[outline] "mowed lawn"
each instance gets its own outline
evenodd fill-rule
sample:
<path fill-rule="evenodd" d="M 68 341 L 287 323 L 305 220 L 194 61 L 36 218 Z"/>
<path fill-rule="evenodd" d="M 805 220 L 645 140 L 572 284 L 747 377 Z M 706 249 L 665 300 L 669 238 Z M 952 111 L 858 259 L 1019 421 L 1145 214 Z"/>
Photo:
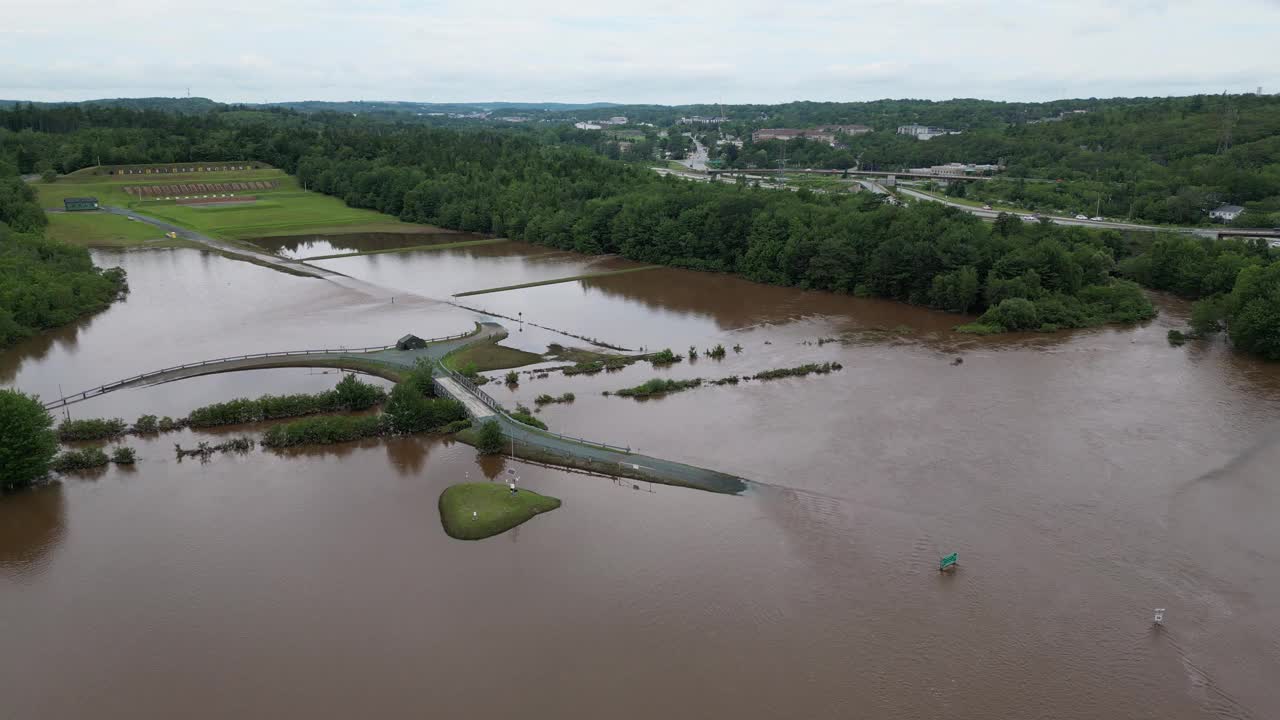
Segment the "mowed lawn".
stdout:
<path fill-rule="evenodd" d="M 295 179 L 277 168 L 246 171 L 195 173 L 161 179 L 154 176 L 68 176 L 51 183 L 34 183 L 41 203 L 45 208 L 59 208 L 66 197 L 96 196 L 101 204 L 129 208 L 221 239 L 240 240 L 257 237 L 324 232 L 402 232 L 431 231 L 430 227 L 402 222 L 397 218 L 370 210 L 351 208 L 337 198 L 302 190 Z M 258 200 L 250 204 L 215 206 L 183 205 L 173 201 L 139 200 L 123 190 L 128 186 L 192 183 L 262 181 L 275 181 L 275 189 L 236 191 L 237 195 L 255 196 Z M 122 228 L 104 213 L 85 214 Z M 114 235 L 117 231 L 103 229 L 102 236 Z M 90 224 L 89 220 L 72 222 Z M 137 224 L 120 218 L 123 223 Z"/>
<path fill-rule="evenodd" d="M 160 229 L 139 221 L 131 221 L 124 217 L 98 212 L 81 212 L 77 213 L 52 213 L 48 215 L 49 223 L 44 234 L 50 239 L 70 244 L 97 247 L 127 247 L 140 245 L 145 243 L 159 246 L 176 244 L 174 240 L 166 239 Z"/>

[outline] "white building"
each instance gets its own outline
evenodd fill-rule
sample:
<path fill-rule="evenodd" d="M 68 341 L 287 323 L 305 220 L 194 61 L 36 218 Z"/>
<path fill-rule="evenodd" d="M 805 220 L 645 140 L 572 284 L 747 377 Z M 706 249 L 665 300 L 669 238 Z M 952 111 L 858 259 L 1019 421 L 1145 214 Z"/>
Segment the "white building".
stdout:
<path fill-rule="evenodd" d="M 1223 222 L 1232 222 L 1244 211 L 1243 207 L 1236 205 L 1222 205 L 1210 211 L 1210 215 L 1211 219 Z"/>
<path fill-rule="evenodd" d="M 937 136 L 953 134 L 960 134 L 961 131 L 937 127 L 927 126 L 915 124 L 911 124 L 897 127 L 897 133 L 899 134 L 912 136 L 920 140 L 928 140 Z"/>
<path fill-rule="evenodd" d="M 1003 166 L 990 164 L 978 164 L 953 162 L 941 165 L 936 165 L 928 167 L 910 168 L 909 172 L 917 174 L 929 174 L 941 176 L 963 176 L 993 173 L 1003 170 Z"/>
<path fill-rule="evenodd" d="M 575 128 L 583 130 L 602 130 L 602 125 L 588 122 L 577 122 L 573 124 Z"/>

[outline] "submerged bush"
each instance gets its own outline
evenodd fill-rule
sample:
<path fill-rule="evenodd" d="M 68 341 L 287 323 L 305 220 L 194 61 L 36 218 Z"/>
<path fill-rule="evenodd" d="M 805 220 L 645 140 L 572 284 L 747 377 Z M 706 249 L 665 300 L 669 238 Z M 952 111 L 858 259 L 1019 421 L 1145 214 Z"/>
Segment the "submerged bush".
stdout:
<path fill-rule="evenodd" d="M 84 449 L 64 451 L 53 460 L 52 467 L 56 472 L 64 473 L 104 466 L 111 462 L 105 452 L 100 447 L 89 447 Z"/>
<path fill-rule="evenodd" d="M 142 415 L 137 420 L 131 429 L 132 432 L 141 434 L 158 433 L 159 427 L 157 416 L 153 415 Z"/>
<path fill-rule="evenodd" d="M 118 446 L 113 452 L 111 458 L 112 462 L 119 464 L 134 464 L 136 461 L 136 453 L 133 448 L 125 446 Z"/>
<path fill-rule="evenodd" d="M 819 364 L 808 364 L 791 368 L 773 369 L 756 373 L 752 378 L 758 380 L 768 380 L 789 377 L 801 377 L 811 374 L 827 374 L 833 371 L 841 370 L 843 366 L 838 361 Z"/>
<path fill-rule="evenodd" d="M 65 420 L 57 427 L 58 440 L 63 441 L 74 441 L 112 439 L 124 435 L 128 428 L 127 424 L 123 419 L 117 418 L 106 419 L 100 418 L 93 419 Z"/>
<path fill-rule="evenodd" d="M 521 406 L 517 411 L 509 414 L 511 418 L 526 425 L 543 430 L 548 429 L 548 426 L 540 420 L 532 416 L 528 409 Z"/>
<path fill-rule="evenodd" d="M 575 401 L 575 395 L 569 391 L 559 396 L 552 396 L 548 394 L 541 394 L 534 399 L 535 405 L 542 406 L 540 405 L 559 403 L 569 403 Z"/>
<path fill-rule="evenodd" d="M 257 422 L 331 412 L 366 410 L 384 401 L 388 395 L 381 387 L 360 381 L 353 375 L 346 375 L 333 390 L 314 394 L 265 395 L 255 399 L 239 398 L 198 408 L 189 413 L 187 421 L 190 426 L 197 428 Z"/>
<path fill-rule="evenodd" d="M 353 441 L 358 439 L 380 435 L 384 429 L 384 423 L 380 416 L 361 415 L 363 416 L 335 416 L 306 418 L 274 426 L 267 430 L 261 441 L 263 446 L 275 449 L 308 444 L 330 444 Z"/>
<path fill-rule="evenodd" d="M 657 366 L 661 366 L 670 365 L 683 359 L 682 356 L 676 355 L 668 348 L 653 354 L 647 358 L 652 365 Z"/>
<path fill-rule="evenodd" d="M 640 385 L 619 390 L 614 393 L 619 396 L 640 398 L 680 391 L 700 386 L 703 381 L 699 378 L 688 380 L 678 380 L 654 378 Z"/>

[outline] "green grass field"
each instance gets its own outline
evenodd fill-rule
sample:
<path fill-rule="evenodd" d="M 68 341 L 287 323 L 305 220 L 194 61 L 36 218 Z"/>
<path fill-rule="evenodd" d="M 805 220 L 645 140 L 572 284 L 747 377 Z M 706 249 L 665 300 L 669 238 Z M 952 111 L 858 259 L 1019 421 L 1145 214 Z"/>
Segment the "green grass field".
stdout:
<path fill-rule="evenodd" d="M 160 247 L 191 246 L 185 241 L 167 239 L 161 230 L 149 224 L 106 213 L 85 212 L 81 213 L 52 213 L 48 215 L 49 224 L 45 232 L 47 238 L 68 244 L 95 247 L 132 247 L 137 246 Z"/>
<path fill-rule="evenodd" d="M 559 499 L 522 489 L 513 495 L 505 484 L 489 482 L 460 483 L 446 488 L 441 494 L 438 505 L 443 527 L 450 537 L 463 540 L 479 540 L 499 534 L 525 522 L 537 515 L 560 507 L 561 503 Z"/>
<path fill-rule="evenodd" d="M 33 183 L 43 207 L 60 208 L 66 197 L 93 196 L 103 205 L 129 208 L 224 240 L 240 240 L 257 237 L 334 232 L 429 232 L 434 228 L 402 222 L 397 218 L 370 210 L 351 208 L 337 198 L 302 190 L 294 178 L 277 169 L 197 173 L 168 176 L 127 176 L 71 175 L 50 183 Z M 257 196 L 258 202 L 241 206 L 203 207 L 161 200 L 140 200 L 124 191 L 128 186 L 208 182 L 262 181 L 276 181 L 275 189 L 243 191 L 239 194 Z M 119 234 L 123 240 L 130 239 L 128 232 L 116 228 L 100 231 L 108 243 Z M 105 214 L 91 214 L 95 218 L 110 222 Z"/>
<path fill-rule="evenodd" d="M 470 366 L 478 372 L 514 368 L 536 363 L 543 362 L 544 358 L 540 355 L 492 343 L 480 343 L 451 354 L 444 360 L 449 367 L 456 370 Z"/>

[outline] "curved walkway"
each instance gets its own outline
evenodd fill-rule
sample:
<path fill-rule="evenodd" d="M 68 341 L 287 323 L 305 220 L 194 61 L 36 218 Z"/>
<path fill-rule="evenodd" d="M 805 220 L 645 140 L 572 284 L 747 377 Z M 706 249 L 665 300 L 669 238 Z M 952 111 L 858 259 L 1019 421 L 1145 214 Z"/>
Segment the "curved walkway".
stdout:
<path fill-rule="evenodd" d="M 51 410 L 119 390 L 154 385 L 201 376 L 236 371 L 285 367 L 333 367 L 366 372 L 395 380 L 421 360 L 437 361 L 448 353 L 475 342 L 490 340 L 496 342 L 508 333 L 499 323 L 477 323 L 476 329 L 468 333 L 430 340 L 425 348 L 413 350 L 399 350 L 392 346 L 351 349 L 339 348 L 262 353 L 207 360 L 149 372 L 80 392 L 46 403 L 45 407 Z"/>
<path fill-rule="evenodd" d="M 473 419 L 497 421 L 516 455 L 532 460 L 607 474 L 736 495 L 746 489 L 747 480 L 728 474 L 633 452 L 630 448 L 571 437 L 533 428 L 512 418 L 492 397 L 440 362 L 449 353 L 477 342 L 498 341 L 508 334 L 498 323 L 485 322 L 469 333 L 432 340 L 422 349 L 398 350 L 394 346 L 354 349 L 328 349 L 266 353 L 210 360 L 154 371 L 70 395 L 45 404 L 50 410 L 123 389 L 155 385 L 205 375 L 246 370 L 285 367 L 332 367 L 361 371 L 396 380 L 422 360 L 432 363 L 437 391 L 462 402 Z"/>

